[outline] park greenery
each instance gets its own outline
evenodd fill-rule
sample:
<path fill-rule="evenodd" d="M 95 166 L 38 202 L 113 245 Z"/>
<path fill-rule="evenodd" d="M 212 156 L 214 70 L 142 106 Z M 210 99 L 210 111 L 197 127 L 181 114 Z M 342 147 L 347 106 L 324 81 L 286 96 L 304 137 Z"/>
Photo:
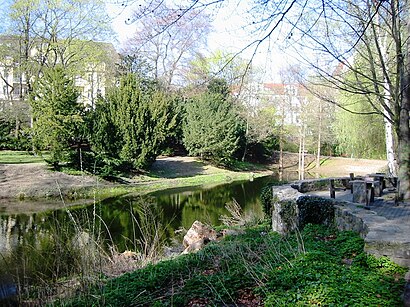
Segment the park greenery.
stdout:
<path fill-rule="evenodd" d="M 247 20 L 256 39 L 242 50 L 254 48 L 252 59 L 223 49 L 206 54 L 208 34 L 212 33 L 212 8 L 228 1 L 191 1 L 189 6 L 158 0 L 142 1 L 128 21 L 137 24 L 136 31 L 122 50 L 117 50 L 108 42 L 112 34 L 104 0 L 3 1 L 2 17 L 4 21 L 0 27 L 0 78 L 2 95 L 0 101 L 0 150 L 19 150 L 29 152 L 30 158 L 0 155 L 2 163 L 38 162 L 43 158 L 55 169 L 69 168 L 111 178 L 119 175 L 140 173 L 159 178 L 165 174 L 147 173 L 158 156 L 179 154 L 195 156 L 222 167 L 234 169 L 246 161 L 259 162 L 271 161 L 275 152 L 292 151 L 299 153 L 299 170 L 303 173 L 305 152 L 317 154 L 316 166 L 320 166 L 320 155 L 338 155 L 359 158 L 388 158 L 390 173 L 400 178 L 400 197 L 409 198 L 410 139 L 409 118 L 410 91 L 408 5 L 406 1 L 372 1 L 356 3 L 346 0 L 323 2 L 319 5 L 297 0 L 252 2 Z M 377 259 L 364 253 L 364 242 L 357 234 L 309 225 L 299 232 L 286 237 L 270 232 L 267 225 L 251 226 L 239 234 L 208 245 L 200 252 L 153 264 L 110 280 L 101 272 L 72 298 L 54 302 L 65 306 L 104 305 L 120 306 L 139 305 L 165 306 L 222 305 L 286 306 L 293 305 L 363 305 L 398 306 L 400 302 L 404 271 L 384 257 Z M 73 259 L 82 265 L 75 273 L 88 279 L 88 263 L 63 249 L 71 239 L 60 240 L 57 235 L 66 231 L 58 224 L 53 240 L 30 266 L 44 266 L 47 259 L 47 269 L 56 269 L 61 275 L 48 271 L 56 284 L 66 277 Z M 298 63 L 282 67 L 279 84 L 264 84 L 262 70 L 251 61 L 264 42 L 282 44 L 296 55 Z M 195 185 L 197 180 L 220 181 L 225 172 L 206 179 L 200 176 L 180 179 L 180 185 Z M 87 259 L 100 270 L 99 257 Z M 265 189 L 261 199 L 269 201 L 270 189 Z M 125 8 L 135 0 L 124 0 L 121 5 Z M 46 254 L 58 254 L 59 258 L 45 258 Z M 45 298 L 55 297 L 47 288 Z M 43 275 L 46 289 L 49 276 Z M 145 223 L 155 228 L 155 220 Z M 130 225 L 131 219 L 124 219 L 124 225 Z M 164 187 L 161 182 L 150 189 Z M 26 299 L 32 299 L 33 293 L 29 291 Z"/>
<path fill-rule="evenodd" d="M 223 166 L 231 166 L 238 160 L 263 162 L 272 158 L 275 150 L 300 152 L 299 164 L 304 166 L 303 153 L 307 152 L 317 154 L 316 164 L 320 165 L 320 155 L 340 155 L 358 158 L 381 158 L 387 155 L 400 162 L 397 149 L 400 139 L 398 120 L 399 108 L 389 107 L 386 98 L 401 99 L 396 92 L 401 77 L 391 71 L 395 59 L 386 59 L 392 47 L 384 28 L 389 26 L 389 14 L 385 7 L 379 7 L 379 19 L 370 20 L 373 33 L 366 32 L 350 62 L 333 62 L 333 74 L 326 77 L 322 68 L 315 74 L 300 64 L 287 66 L 282 69 L 279 91 L 255 90 L 255 85 L 261 81 L 261 69 L 239 55 L 221 49 L 207 55 L 200 51 L 206 43 L 206 37 L 212 30 L 208 13 L 196 8 L 175 7 L 165 2 L 152 2 L 152 8 L 141 5 L 130 20 L 141 26 L 124 49 L 117 53 L 106 43 L 100 43 L 89 39 L 107 40 L 111 33 L 102 9 L 102 2 L 94 0 L 65 2 L 31 2 L 20 0 L 8 7 L 7 25 L 1 38 L 0 61 L 8 67 L 0 72 L 5 85 L 5 98 L 1 101 L 0 128 L 0 148 L 48 153 L 47 161 L 56 168 L 66 166 L 106 176 L 149 169 L 159 154 L 189 154 Z M 378 34 L 383 37 L 385 45 L 369 47 Z M 341 25 L 339 19 L 320 22 L 323 27 Z M 312 32 L 304 35 L 311 44 L 317 29 L 312 27 Z M 363 8 L 351 6 L 352 16 L 359 16 Z M 90 84 L 91 88 L 84 92 L 84 83 L 78 83 L 80 76 Z M 263 11 L 252 10 L 254 18 L 263 17 Z M 365 24 L 366 18 L 352 19 L 352 23 Z M 388 89 L 380 79 L 379 74 L 385 75 L 385 82 L 391 85 Z M 16 81 L 10 84 L 8 77 L 12 72 Z M 260 4 L 260 8 L 269 8 L 269 4 Z M 334 48 L 328 57 L 336 56 Z M 384 57 L 376 58 L 381 52 Z M 269 17 L 275 21 L 275 14 Z M 337 90 L 332 87 L 339 84 Z M 393 158 L 389 154 L 394 151 Z"/>
<path fill-rule="evenodd" d="M 160 262 L 106 281 L 103 285 L 96 285 L 74 298 L 59 301 L 56 305 L 71 306 L 109 305 L 116 306 L 180 306 L 203 305 L 211 306 L 230 305 L 267 306 L 317 306 L 322 305 L 401 306 L 400 298 L 405 270 L 383 257 L 378 259 L 363 252 L 364 242 L 357 234 L 349 231 L 341 232 L 326 227 L 308 224 L 302 232 L 283 237 L 275 233 L 269 232 L 266 225 L 253 226 L 235 236 L 229 236 L 218 242 L 209 244 L 198 253 L 185 255 L 173 259 Z"/>

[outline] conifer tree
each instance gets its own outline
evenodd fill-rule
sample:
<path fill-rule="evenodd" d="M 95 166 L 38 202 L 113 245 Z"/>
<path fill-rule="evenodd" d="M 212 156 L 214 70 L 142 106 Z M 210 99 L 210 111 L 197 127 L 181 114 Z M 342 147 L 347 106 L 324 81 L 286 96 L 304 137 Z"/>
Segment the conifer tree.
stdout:
<path fill-rule="evenodd" d="M 69 156 L 70 149 L 80 136 L 83 129 L 82 125 L 84 124 L 83 116 L 84 109 L 83 105 L 78 103 L 77 99 L 79 95 L 74 85 L 74 80 L 67 75 L 61 65 L 45 70 L 43 76 L 37 80 L 33 87 L 33 91 L 30 96 L 29 101 L 33 111 L 33 127 L 32 131 L 33 143 L 36 150 L 48 150 L 50 153 L 50 162 L 56 167 L 62 162 L 71 162 Z"/>
<path fill-rule="evenodd" d="M 219 80 L 214 80 L 208 87 L 208 91 L 192 99 L 186 106 L 186 122 L 183 131 L 183 138 L 185 146 L 191 155 L 200 156 L 201 158 L 213 160 L 218 163 L 227 164 L 232 159 L 239 146 L 240 132 L 240 122 L 238 114 L 235 111 L 232 103 L 229 98 L 226 82 Z"/>
<path fill-rule="evenodd" d="M 97 105 L 93 141 L 94 150 L 103 154 L 106 163 L 114 163 L 116 167 L 122 166 L 126 168 L 141 169 L 149 167 L 155 160 L 160 151 L 162 145 L 167 137 L 176 126 L 176 117 L 173 111 L 173 103 L 153 82 L 139 79 L 136 75 L 131 73 L 124 76 L 120 82 L 120 86 L 112 89 L 105 99 L 99 101 Z"/>

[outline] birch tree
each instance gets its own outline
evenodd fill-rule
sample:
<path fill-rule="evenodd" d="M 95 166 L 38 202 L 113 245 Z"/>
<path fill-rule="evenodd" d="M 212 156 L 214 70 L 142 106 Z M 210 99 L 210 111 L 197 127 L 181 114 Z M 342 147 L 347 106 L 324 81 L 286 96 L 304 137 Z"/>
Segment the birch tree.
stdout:
<path fill-rule="evenodd" d="M 329 18 L 320 21 L 321 27 L 315 28 L 312 20 L 305 19 L 303 23 L 292 23 L 297 33 L 304 36 L 303 43 L 304 54 L 314 52 L 323 59 L 314 61 L 300 53 L 299 54 L 329 85 L 335 89 L 356 94 L 365 97 L 370 109 L 368 113 L 357 112 L 351 108 L 339 104 L 332 99 L 327 99 L 352 113 L 371 114 L 376 114 L 384 118 L 385 124 L 386 141 L 390 172 L 394 175 L 398 174 L 400 181 L 400 197 L 406 199 L 410 198 L 409 178 L 410 161 L 409 98 L 408 83 L 409 75 L 408 64 L 408 30 L 405 26 L 407 21 L 408 4 L 401 1 L 368 1 L 356 4 L 349 1 L 344 1 L 324 4 L 320 10 Z M 340 68 L 336 71 L 329 68 L 338 63 Z M 354 74 L 354 79 L 346 78 L 346 74 Z M 398 169 L 394 166 L 397 159 Z"/>
<path fill-rule="evenodd" d="M 368 103 L 373 109 L 371 113 L 379 114 L 392 125 L 397 142 L 395 153 L 398 164 L 398 175 L 400 183 L 400 198 L 410 199 L 410 132 L 409 121 L 410 99 L 410 74 L 409 5 L 408 1 L 393 0 L 389 1 L 376 1 L 368 0 L 357 2 L 346 0 L 336 1 L 274 0 L 272 1 L 255 1 L 249 10 L 248 28 L 254 35 L 255 39 L 244 45 L 243 50 L 253 49 L 253 56 L 265 42 L 280 41 L 288 50 L 293 49 L 297 54 L 298 60 L 303 61 L 317 74 L 327 80 L 327 84 L 339 90 L 365 95 L 368 99 Z M 194 0 L 179 6 L 181 16 L 195 9 L 213 9 L 225 1 L 204 1 Z M 343 71 L 349 70 L 365 78 L 367 82 L 346 83 L 342 74 L 335 74 L 335 67 L 341 67 Z M 352 64 L 351 59 L 358 56 L 368 60 L 370 70 L 365 70 Z M 331 102 L 337 104 L 337 100 L 327 99 Z M 155 6 L 150 9 L 155 13 Z"/>

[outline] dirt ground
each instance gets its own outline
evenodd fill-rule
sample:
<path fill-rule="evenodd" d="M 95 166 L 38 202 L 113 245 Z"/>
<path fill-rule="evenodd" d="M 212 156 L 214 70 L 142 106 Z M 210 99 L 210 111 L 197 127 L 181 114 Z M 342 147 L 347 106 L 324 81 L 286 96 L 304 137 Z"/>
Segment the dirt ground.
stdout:
<path fill-rule="evenodd" d="M 29 164 L 0 164 L 0 199 L 11 198 L 18 198 L 22 199 L 26 197 L 34 197 L 38 196 L 42 197 L 47 196 L 57 196 L 68 191 L 84 187 L 95 186 L 99 183 L 97 177 L 89 176 L 74 176 L 59 172 L 55 172 L 48 170 L 47 165 L 42 163 L 31 163 Z"/>
<path fill-rule="evenodd" d="M 313 176 L 317 173 L 320 177 L 333 176 L 347 176 L 351 173 L 358 175 L 364 175 L 379 172 L 386 172 L 387 168 L 387 160 L 360 159 L 337 157 L 321 157 L 321 166 L 318 168 L 315 167 L 316 156 L 312 155 L 306 155 L 305 160 L 305 170 Z M 297 171 L 298 167 L 298 154 L 286 153 L 284 156 L 285 166 L 285 170 L 290 170 Z"/>
<path fill-rule="evenodd" d="M 37 163 L 30 164 L 0 164 L 0 205 L 6 203 L 8 199 L 23 199 L 29 197 L 36 197 L 57 196 L 61 194 L 72 193 L 77 189 L 111 184 L 100 180 L 93 176 L 78 176 L 68 175 L 64 173 L 50 171 L 45 164 Z M 330 158 L 324 161 L 319 169 L 315 169 L 312 163 L 313 158 L 307 158 L 309 172 L 318 173 L 323 176 L 345 176 L 352 172 L 358 175 L 362 175 L 379 171 L 383 171 L 386 165 L 386 161 L 380 160 L 372 160 L 340 158 Z M 191 157 L 164 157 L 158 159 L 153 166 L 153 171 L 159 176 L 165 178 L 171 178 L 193 176 L 201 174 L 213 174 L 224 171 L 216 167 L 204 164 Z M 286 157 L 287 170 L 291 171 L 297 169 L 297 156 L 291 154 Z M 270 165 L 270 170 L 276 165 Z"/>

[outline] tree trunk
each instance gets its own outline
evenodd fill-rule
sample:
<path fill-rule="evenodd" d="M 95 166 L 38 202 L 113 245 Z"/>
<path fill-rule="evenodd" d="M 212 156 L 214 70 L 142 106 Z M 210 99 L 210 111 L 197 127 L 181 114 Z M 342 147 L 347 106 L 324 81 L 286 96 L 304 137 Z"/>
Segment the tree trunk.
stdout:
<path fill-rule="evenodd" d="M 305 135 L 306 127 L 304 123 L 303 125 L 300 129 L 300 133 L 299 152 L 299 168 L 298 166 L 299 172 L 299 180 L 303 180 L 304 179 L 305 163 L 305 159 L 304 155 L 305 151 Z"/>
<path fill-rule="evenodd" d="M 388 165 L 388 169 L 389 175 L 393 176 L 397 176 L 397 165 L 395 152 L 394 147 L 394 133 L 393 126 L 390 121 L 388 121 L 385 117 L 384 120 L 385 128 L 386 150 L 386 154 Z"/>
<path fill-rule="evenodd" d="M 20 121 L 18 116 L 16 113 L 15 120 L 15 138 L 18 139 L 19 139 L 20 125 Z"/>
<path fill-rule="evenodd" d="M 406 75 L 403 79 L 403 97 L 399 117 L 398 140 L 398 155 L 399 161 L 398 178 L 400 183 L 399 188 L 399 196 L 398 194 L 400 200 L 406 199 L 410 199 L 410 132 L 409 121 L 410 99 L 410 71 L 406 70 Z"/>
<path fill-rule="evenodd" d="M 241 160 L 243 161 L 241 162 L 244 162 L 247 154 L 248 145 L 249 131 L 249 123 L 248 116 L 247 114 L 246 123 L 245 139 L 245 143 L 243 155 Z"/>
<path fill-rule="evenodd" d="M 279 169 L 281 175 L 283 171 L 284 160 L 283 162 L 283 143 L 284 125 L 284 108 L 282 105 L 281 123 L 279 137 L 279 147 L 280 151 L 279 160 Z"/>
<path fill-rule="evenodd" d="M 400 69 L 401 87 L 402 99 L 399 111 L 398 128 L 397 127 L 398 141 L 398 153 L 399 167 L 398 171 L 399 187 L 398 196 L 400 200 L 406 200 L 410 199 L 410 130 L 409 123 L 410 101 L 410 40 L 406 41 L 404 54 L 399 54 L 399 61 L 401 65 Z M 410 18 L 407 16 L 407 30 L 410 31 Z M 405 7 L 409 8 L 410 4 Z"/>
<path fill-rule="evenodd" d="M 316 163 L 315 167 L 318 168 L 320 167 L 321 146 L 321 142 L 322 126 L 322 103 L 320 99 L 319 102 L 319 117 L 318 130 L 317 149 Z"/>

